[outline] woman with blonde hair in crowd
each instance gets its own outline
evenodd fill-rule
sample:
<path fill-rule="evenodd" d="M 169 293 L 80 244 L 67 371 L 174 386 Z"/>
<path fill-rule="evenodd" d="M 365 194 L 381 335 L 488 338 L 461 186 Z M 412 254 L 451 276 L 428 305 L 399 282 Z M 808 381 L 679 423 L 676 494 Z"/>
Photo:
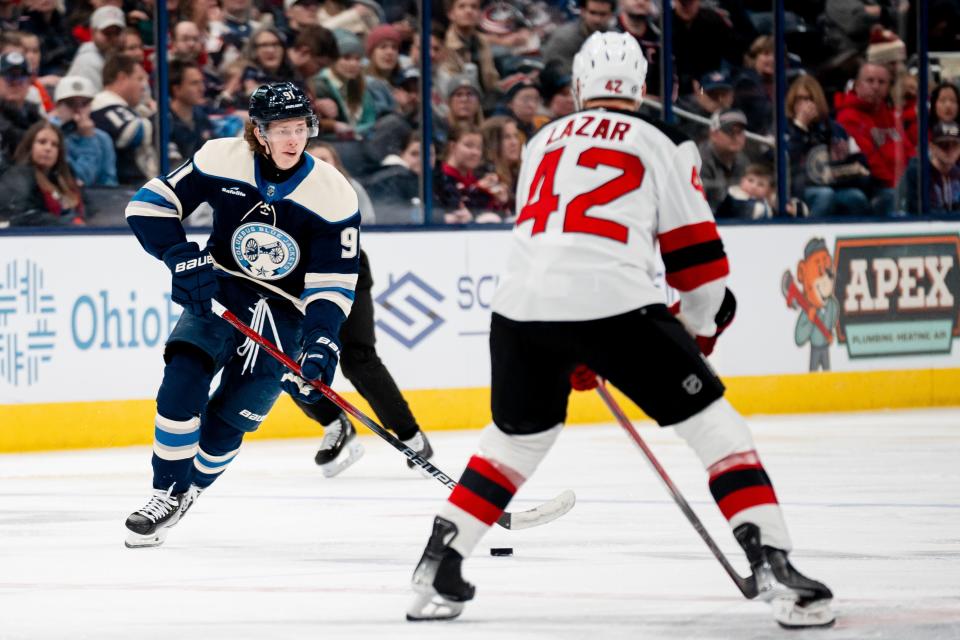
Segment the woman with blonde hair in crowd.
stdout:
<path fill-rule="evenodd" d="M 84 208 L 81 189 L 69 168 L 63 135 L 57 127 L 46 121 L 40 121 L 29 128 L 14 153 L 14 164 L 0 176 L 0 191 L 4 198 L 4 205 L 0 212 L 0 226 L 44 226 L 66 224 L 84 224 Z"/>
<path fill-rule="evenodd" d="M 869 188 L 869 172 L 865 159 L 852 138 L 835 122 L 830 119 L 826 98 L 819 82 L 811 74 L 800 75 L 791 85 L 785 99 L 785 108 L 788 121 L 788 141 L 790 164 L 790 195 L 804 201 L 808 206 L 812 217 L 844 213 L 852 215 L 868 215 L 869 203 L 866 192 Z"/>
<path fill-rule="evenodd" d="M 514 212 L 516 183 L 519 175 L 521 155 L 524 138 L 514 120 L 507 116 L 495 116 L 486 120 L 481 127 L 483 141 L 484 157 L 492 166 L 508 198 L 505 207 L 508 216 L 512 216 Z"/>

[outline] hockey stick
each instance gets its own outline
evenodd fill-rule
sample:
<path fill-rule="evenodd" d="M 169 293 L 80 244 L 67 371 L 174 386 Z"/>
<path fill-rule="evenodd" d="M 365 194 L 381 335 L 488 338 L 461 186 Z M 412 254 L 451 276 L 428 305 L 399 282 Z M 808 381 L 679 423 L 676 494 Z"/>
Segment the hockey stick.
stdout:
<path fill-rule="evenodd" d="M 744 596 L 749 599 L 755 598 L 759 592 L 754 575 L 745 578 L 740 575 L 717 545 L 689 504 L 672 481 L 651 450 L 641 437 L 632 423 L 622 410 L 607 388 L 604 380 L 598 378 L 599 384 L 596 388 L 604 403 L 619 423 L 641 450 L 648 461 L 665 485 L 676 503 L 702 539 Z"/>
<path fill-rule="evenodd" d="M 404 455 L 414 464 L 420 467 L 429 475 L 451 490 L 457 486 L 457 482 L 428 461 L 419 456 L 416 451 L 405 445 L 397 438 L 376 422 L 367 416 L 331 388 L 319 381 L 308 381 L 333 403 L 354 417 Z M 566 490 L 553 499 L 531 509 L 512 513 L 505 511 L 496 523 L 507 529 L 523 529 L 543 525 L 556 519 L 568 512 L 575 505 L 575 494 L 570 490 Z M 212 300 L 212 311 L 257 344 L 295 374 L 302 377 L 299 365 L 278 349 L 275 345 L 248 326 L 216 300 Z"/>

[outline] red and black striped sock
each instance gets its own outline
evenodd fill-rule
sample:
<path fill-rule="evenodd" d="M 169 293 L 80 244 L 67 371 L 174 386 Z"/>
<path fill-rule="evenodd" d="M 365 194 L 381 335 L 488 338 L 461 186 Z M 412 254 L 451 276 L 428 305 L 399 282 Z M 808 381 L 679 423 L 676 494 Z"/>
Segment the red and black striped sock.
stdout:
<path fill-rule="evenodd" d="M 771 482 L 755 451 L 733 454 L 712 465 L 709 470 L 710 475 L 709 484 L 710 490 L 721 511 L 729 522 L 738 514 L 753 507 L 770 504 L 777 505 L 778 501 Z"/>
<path fill-rule="evenodd" d="M 505 510 L 518 488 L 508 477 L 487 460 L 475 454 L 470 460 L 458 484 L 449 497 L 449 502 L 489 526 L 495 523 Z"/>

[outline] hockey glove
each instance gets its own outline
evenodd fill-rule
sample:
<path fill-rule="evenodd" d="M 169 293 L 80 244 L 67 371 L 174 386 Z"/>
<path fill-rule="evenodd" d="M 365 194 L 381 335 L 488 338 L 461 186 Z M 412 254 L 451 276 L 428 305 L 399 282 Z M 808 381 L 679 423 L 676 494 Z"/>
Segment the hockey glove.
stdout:
<path fill-rule="evenodd" d="M 214 272 L 212 259 L 207 251 L 201 251 L 196 242 L 184 242 L 169 248 L 161 257 L 172 273 L 171 299 L 193 315 L 200 315 L 211 311 L 211 299 L 216 293 L 216 276 Z"/>
<path fill-rule="evenodd" d="M 726 288 L 723 300 L 714 319 L 717 329 L 715 333 L 711 336 L 694 336 L 697 344 L 703 354 L 708 356 L 711 355 L 715 347 L 716 342 L 719 337 L 734 320 L 737 305 L 735 297 L 730 289 Z M 668 308 L 672 314 L 677 315 L 680 311 L 680 303 L 678 302 Z"/>
<path fill-rule="evenodd" d="M 585 365 L 580 364 L 576 367 L 570 375 L 570 382 L 573 389 L 579 391 L 589 391 L 597 388 L 599 384 L 596 374 Z"/>

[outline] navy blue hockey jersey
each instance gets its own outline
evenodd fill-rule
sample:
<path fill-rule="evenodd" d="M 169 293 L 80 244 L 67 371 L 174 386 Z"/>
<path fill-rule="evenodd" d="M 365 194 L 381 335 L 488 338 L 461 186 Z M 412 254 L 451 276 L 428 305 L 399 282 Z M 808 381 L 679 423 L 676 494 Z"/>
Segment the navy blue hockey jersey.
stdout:
<path fill-rule="evenodd" d="M 270 183 L 261 175 L 253 153 L 243 139 L 231 138 L 208 141 L 192 158 L 167 175 L 150 180 L 134 196 L 126 208 L 126 219 L 144 248 L 159 259 L 167 249 L 187 239 L 181 222 L 205 201 L 213 208 L 213 228 L 207 247 L 219 272 L 247 280 L 270 297 L 286 299 L 308 316 L 327 316 L 319 323 L 338 326 L 349 313 L 353 301 L 359 267 L 360 219 L 357 196 L 347 180 L 333 167 L 306 154 L 304 164 L 282 184 Z"/>

